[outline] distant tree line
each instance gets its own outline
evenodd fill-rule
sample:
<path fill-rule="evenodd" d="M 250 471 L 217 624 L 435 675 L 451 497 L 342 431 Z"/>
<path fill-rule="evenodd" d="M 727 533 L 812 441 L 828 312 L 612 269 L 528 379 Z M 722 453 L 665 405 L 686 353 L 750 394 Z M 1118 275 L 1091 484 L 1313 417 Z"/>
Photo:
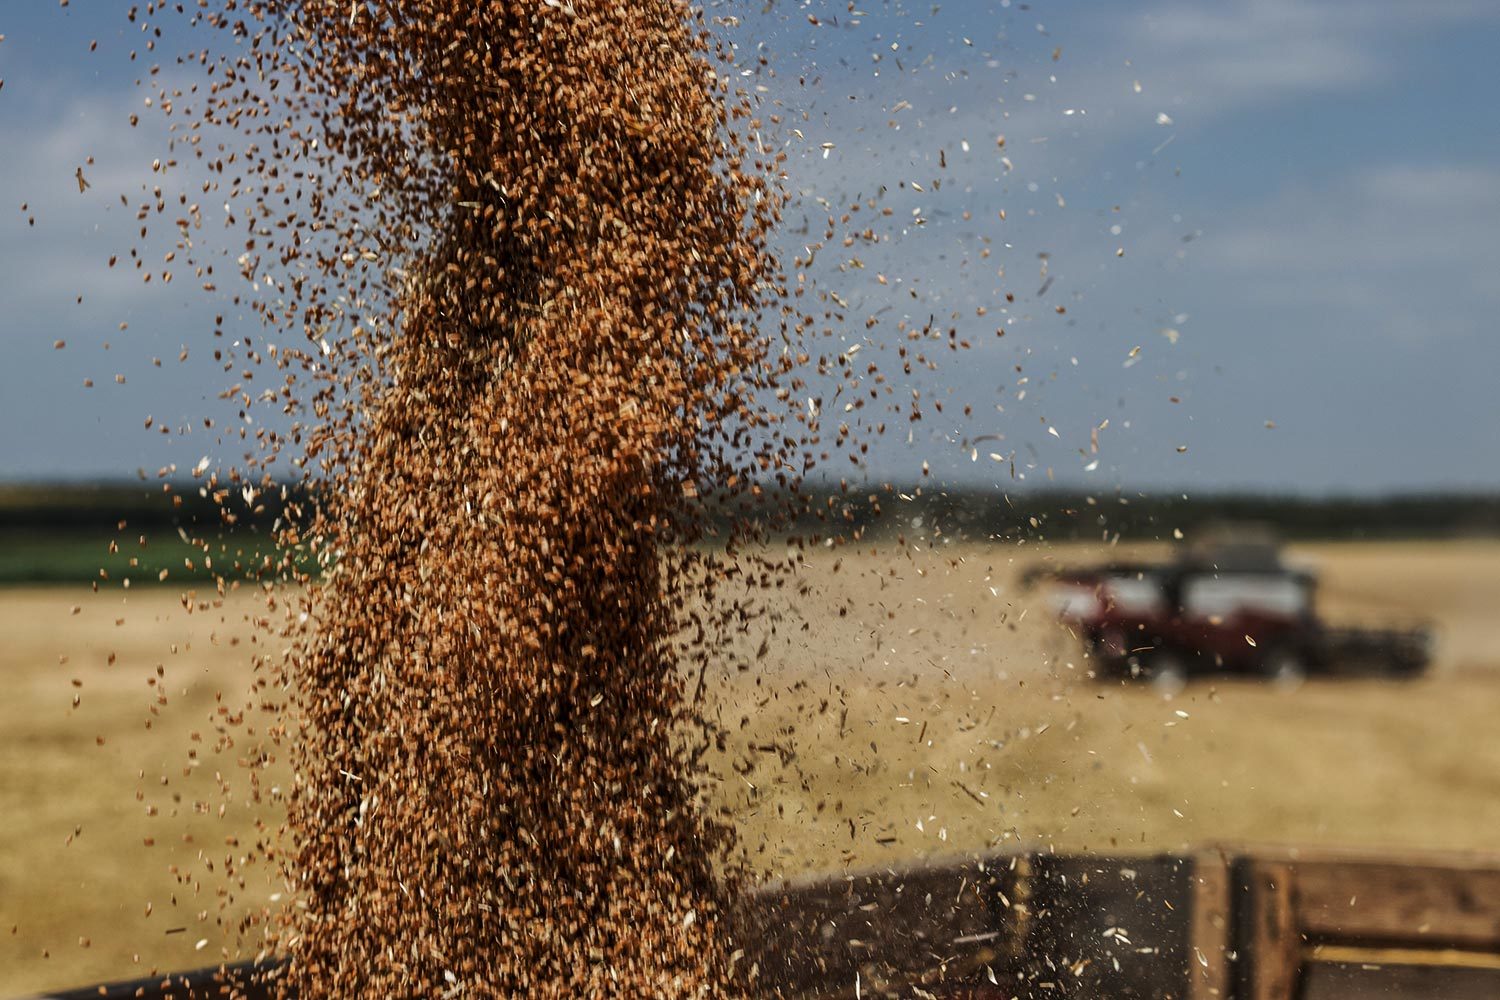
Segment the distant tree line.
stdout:
<path fill-rule="evenodd" d="M 769 534 L 821 539 L 829 537 L 950 537 L 967 540 L 1120 539 L 1125 542 L 1169 539 L 1220 522 L 1256 522 L 1292 540 L 1428 539 L 1500 535 L 1500 493 L 1447 493 L 1328 497 L 1133 491 L 1046 491 L 1006 492 L 968 487 L 864 485 L 843 490 L 813 484 L 796 497 L 768 490 L 752 502 L 739 495 L 731 512 L 710 497 L 704 501 L 714 533 L 725 536 L 734 518 L 763 522 Z M 193 483 L 174 483 L 169 491 L 128 483 L 0 486 L 0 533 L 179 532 L 202 537 L 266 531 L 286 513 L 305 515 L 318 501 L 306 486 L 280 486 L 249 494 L 232 489 L 213 494 Z"/>
<path fill-rule="evenodd" d="M 98 483 L 33 485 L 29 484 L 0 485 L 0 530 L 57 533 L 80 531 L 122 530 L 150 533 L 164 530 L 174 532 L 180 527 L 190 534 L 198 532 L 214 535 L 230 530 L 267 528 L 292 505 L 308 505 L 316 499 L 302 486 L 280 486 L 249 492 L 238 486 L 219 488 L 212 492 L 193 481 L 151 486 L 125 482 Z"/>
<path fill-rule="evenodd" d="M 820 539 L 832 536 L 952 538 L 966 540 L 1168 540 L 1216 525 L 1253 523 L 1266 526 L 1287 540 L 1395 540 L 1500 536 L 1500 493 L 1465 493 L 1311 497 L 1306 496 L 1124 491 L 1083 492 L 1059 490 L 1008 492 L 967 487 L 890 487 L 808 490 L 789 507 L 785 498 L 767 494 L 762 502 L 767 523 L 775 523 L 779 512 L 793 510 L 775 524 L 774 533 Z"/>

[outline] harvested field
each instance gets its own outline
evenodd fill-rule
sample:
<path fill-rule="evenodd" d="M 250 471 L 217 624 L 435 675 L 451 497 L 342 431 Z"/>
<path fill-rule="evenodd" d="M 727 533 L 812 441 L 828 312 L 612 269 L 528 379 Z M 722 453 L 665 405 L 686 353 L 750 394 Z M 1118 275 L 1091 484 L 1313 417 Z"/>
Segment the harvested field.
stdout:
<path fill-rule="evenodd" d="M 809 626 L 787 617 L 754 669 L 708 687 L 732 740 L 720 794 L 734 808 L 752 866 L 763 875 L 901 862 L 914 856 L 996 846 L 1036 850 L 1154 851 L 1224 841 L 1401 848 L 1492 849 L 1500 818 L 1500 742 L 1491 735 L 1500 704 L 1500 639 L 1493 633 L 1493 610 L 1500 602 L 1500 542 L 1301 546 L 1292 551 L 1323 571 L 1322 604 L 1331 619 L 1374 622 L 1427 617 L 1439 628 L 1438 660 L 1428 677 L 1414 682 L 1325 679 L 1291 694 L 1240 681 L 1204 681 L 1167 703 L 1147 688 L 1090 682 L 1078 648 L 1051 622 L 1037 595 L 1017 589 L 1018 572 L 1040 556 L 1075 562 L 1102 554 L 1087 546 L 945 546 L 934 552 L 864 554 L 818 552 L 803 572 L 810 594 L 793 602 Z M 0 995 L 215 961 L 224 943 L 214 899 L 177 885 L 167 868 L 177 859 L 224 856 L 227 838 L 253 838 L 253 811 L 232 804 L 220 818 L 215 772 L 240 783 L 233 761 L 210 754 L 215 691 L 239 705 L 255 598 L 232 595 L 222 608 L 184 614 L 176 589 L 151 587 L 94 596 L 85 587 L 0 590 L 1 664 L 10 694 L 0 708 L 0 809 Z M 162 664 L 170 704 L 151 716 L 155 665 Z M 146 804 L 173 806 L 180 816 L 147 817 Z M 761 637 L 750 636 L 744 658 L 754 660 Z"/>
<path fill-rule="evenodd" d="M 1493 719 L 1500 708 L 1500 639 L 1491 626 L 1500 591 L 1500 544 L 1484 543 L 1302 546 L 1290 552 L 1322 570 L 1322 605 L 1332 621 L 1374 623 L 1429 619 L 1438 629 L 1437 661 L 1427 677 L 1407 683 L 1374 678 L 1314 680 L 1290 694 L 1247 679 L 1204 679 L 1167 702 L 1145 685 L 1091 682 L 1078 646 L 1051 620 L 1036 594 L 1018 590 L 1016 572 L 1037 558 L 1035 551 L 955 545 L 921 558 L 869 561 L 850 558 L 836 575 L 820 560 L 813 571 L 814 642 L 775 648 L 759 684 L 748 674 L 724 701 L 747 716 L 759 742 L 782 738 L 797 755 L 787 770 L 768 752 L 747 779 L 762 788 L 757 802 L 742 802 L 740 826 L 748 845 L 764 845 L 763 869 L 773 874 L 898 862 L 905 857 L 993 846 L 1045 851 L 1165 851 L 1217 841 L 1407 848 L 1493 848 L 1500 809 L 1500 741 L 1493 738 Z M 1061 563 L 1100 557 L 1085 547 L 1059 546 L 1046 550 Z M 807 720 L 797 705 L 816 707 L 830 697 L 828 711 Z M 855 605 L 846 618 L 835 617 L 841 598 Z M 836 690 L 846 686 L 847 718 Z"/>

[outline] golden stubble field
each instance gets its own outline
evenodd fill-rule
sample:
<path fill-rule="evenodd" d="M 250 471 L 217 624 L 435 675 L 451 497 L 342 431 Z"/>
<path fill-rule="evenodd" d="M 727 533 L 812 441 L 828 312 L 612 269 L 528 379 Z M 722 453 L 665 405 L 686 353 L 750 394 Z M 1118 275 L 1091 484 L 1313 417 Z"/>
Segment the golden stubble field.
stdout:
<path fill-rule="evenodd" d="M 1200 681 L 1169 701 L 1145 686 L 1093 682 L 1076 645 L 1050 618 L 1041 595 L 1018 587 L 1019 572 L 1040 560 L 1081 561 L 1102 557 L 1098 546 L 962 545 L 808 554 L 799 585 L 768 602 L 781 616 L 774 635 L 750 634 L 726 658 L 753 662 L 751 670 L 726 669 L 710 687 L 710 709 L 733 735 L 712 796 L 733 811 L 750 867 L 759 877 L 902 863 L 918 857 L 983 849 L 1154 852 L 1225 841 L 1364 847 L 1495 850 L 1500 844 L 1500 541 L 1300 546 L 1291 553 L 1323 573 L 1322 604 L 1331 619 L 1372 623 L 1428 618 L 1439 631 L 1438 661 L 1418 682 L 1318 679 L 1291 693 L 1244 681 Z M 172 872 L 219 870 L 257 837 L 256 820 L 276 824 L 275 804 L 249 805 L 246 776 L 235 761 L 250 741 L 215 754 L 217 708 L 244 704 L 252 653 L 263 649 L 247 619 L 264 611 L 254 595 L 232 595 L 222 606 L 185 614 L 177 591 L 150 588 L 94 594 L 84 588 L 0 589 L 0 668 L 7 683 L 0 720 L 0 996 L 214 963 L 235 952 L 220 919 L 219 878 L 204 879 L 199 891 Z M 265 876 L 249 878 L 229 912 L 265 903 L 279 887 Z M 275 766 L 265 774 L 267 790 L 286 777 Z M 150 712 L 163 688 L 169 703 Z"/>

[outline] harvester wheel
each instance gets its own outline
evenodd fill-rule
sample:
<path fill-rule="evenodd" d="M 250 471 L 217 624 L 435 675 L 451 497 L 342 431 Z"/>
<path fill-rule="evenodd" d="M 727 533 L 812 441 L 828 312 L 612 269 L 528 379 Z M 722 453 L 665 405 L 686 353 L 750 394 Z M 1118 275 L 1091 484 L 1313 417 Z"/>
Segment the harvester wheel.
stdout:
<path fill-rule="evenodd" d="M 1260 673 L 1278 687 L 1287 690 L 1295 690 L 1303 684 L 1309 672 L 1306 657 L 1298 650 L 1292 647 L 1282 646 L 1269 649 L 1260 662 Z"/>
<path fill-rule="evenodd" d="M 1186 660 L 1179 654 L 1169 649 L 1158 649 L 1149 655 L 1146 665 L 1152 686 L 1159 693 L 1165 696 L 1172 696 L 1181 692 L 1186 686 L 1188 679 L 1188 668 Z"/>

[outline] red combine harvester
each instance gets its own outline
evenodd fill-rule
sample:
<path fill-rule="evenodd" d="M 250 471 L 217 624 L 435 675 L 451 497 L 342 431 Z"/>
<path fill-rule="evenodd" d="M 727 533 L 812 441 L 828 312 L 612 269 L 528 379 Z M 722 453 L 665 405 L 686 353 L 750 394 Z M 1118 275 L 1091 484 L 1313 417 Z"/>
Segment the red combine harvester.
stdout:
<path fill-rule="evenodd" d="M 1160 563 L 1113 563 L 1087 568 L 1033 569 L 1027 581 L 1048 580 L 1058 616 L 1079 635 L 1102 676 L 1149 677 L 1169 686 L 1194 673 L 1223 672 L 1255 675 L 1293 684 L 1312 672 L 1412 677 L 1424 671 L 1431 659 L 1432 633 L 1427 627 L 1385 628 L 1330 627 L 1319 619 L 1315 609 L 1316 577 L 1312 572 L 1284 564 L 1275 538 L 1265 531 L 1240 529 L 1208 533 L 1202 543 L 1185 547 L 1174 561 Z"/>

